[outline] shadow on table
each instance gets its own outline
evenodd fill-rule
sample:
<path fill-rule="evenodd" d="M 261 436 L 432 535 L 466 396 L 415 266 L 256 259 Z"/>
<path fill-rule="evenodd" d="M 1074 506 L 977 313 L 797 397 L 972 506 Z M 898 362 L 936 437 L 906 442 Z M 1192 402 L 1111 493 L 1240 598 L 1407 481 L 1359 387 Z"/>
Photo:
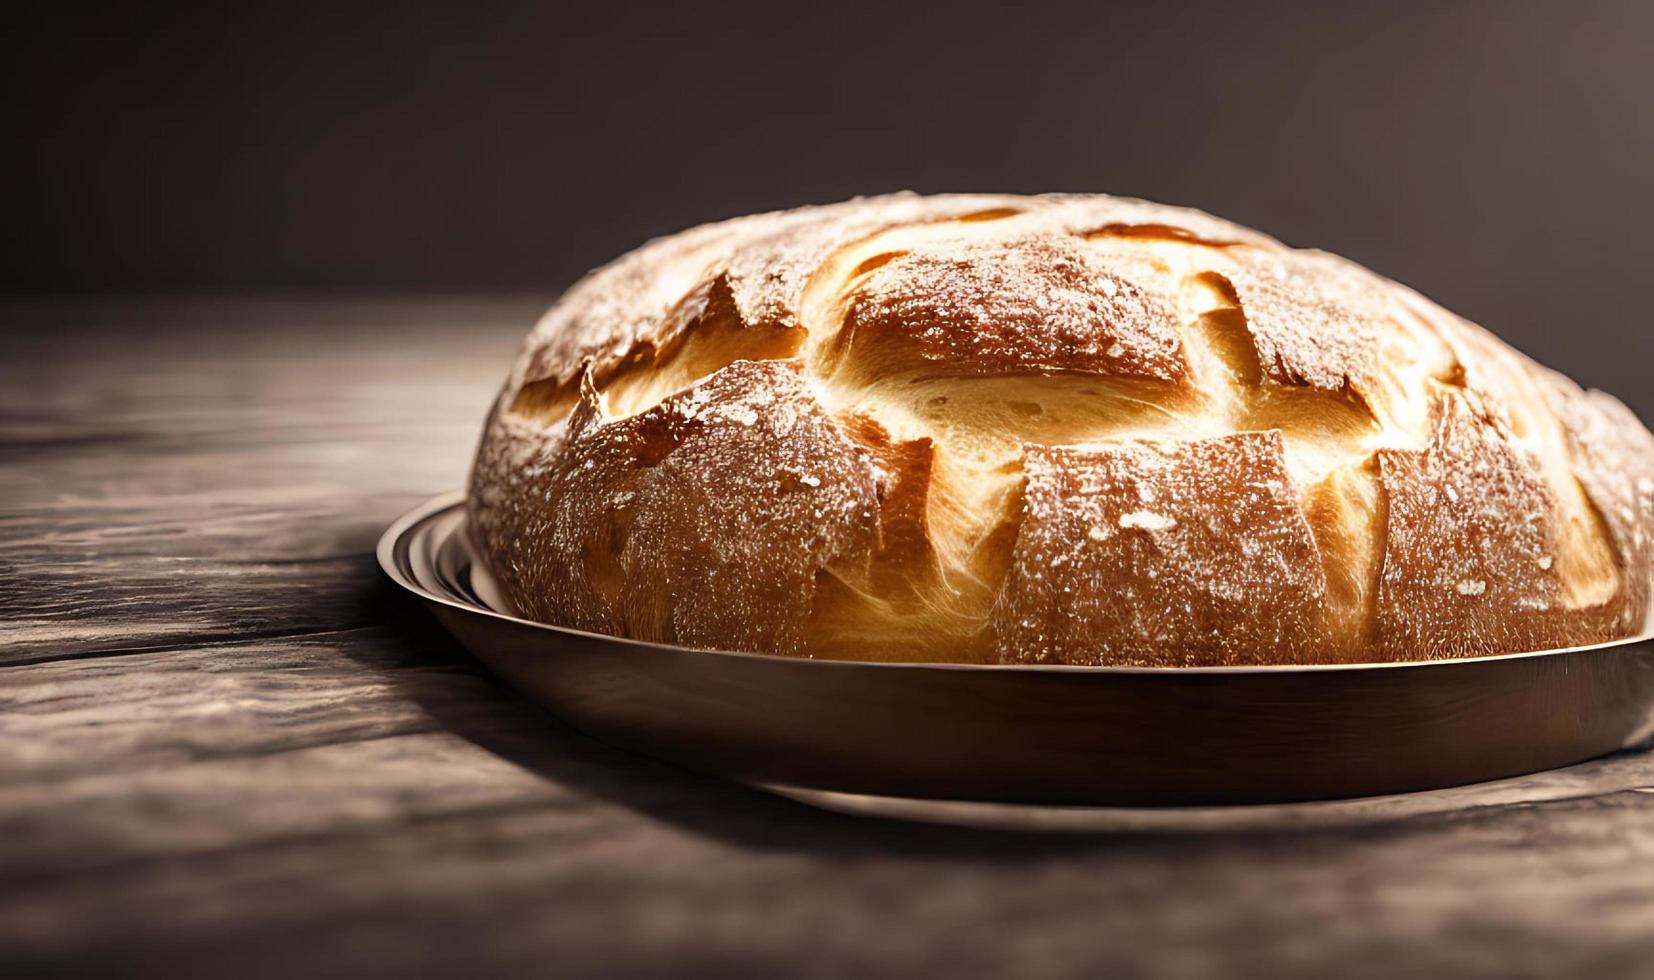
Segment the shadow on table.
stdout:
<path fill-rule="evenodd" d="M 375 657 L 371 665 L 443 727 L 504 760 L 575 791 L 627 807 L 686 830 L 751 847 L 824 851 L 847 857 L 898 853 L 909 858 L 926 856 L 1016 860 L 1146 842 L 1145 835 L 1063 834 L 990 830 L 851 816 L 827 811 L 613 747 L 590 738 L 510 689 L 452 640 L 423 608 L 381 581 L 362 599 L 392 632 L 397 649 L 391 663 Z"/>

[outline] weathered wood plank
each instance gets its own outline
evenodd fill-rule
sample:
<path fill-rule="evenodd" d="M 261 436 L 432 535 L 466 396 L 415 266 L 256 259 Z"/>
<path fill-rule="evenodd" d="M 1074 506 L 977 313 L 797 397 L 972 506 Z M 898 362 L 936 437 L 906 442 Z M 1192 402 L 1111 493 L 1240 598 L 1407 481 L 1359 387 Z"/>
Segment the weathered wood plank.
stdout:
<path fill-rule="evenodd" d="M 179 305 L 165 329 L 120 329 L 119 307 L 85 306 L 88 322 L 53 323 L 65 312 L 54 307 L 0 310 L 23 322 L 0 342 L 0 578 L 10 599 L 0 629 L 0 663 L 143 649 L 179 642 L 350 628 L 377 621 L 362 595 L 372 543 L 393 516 L 422 498 L 460 485 L 480 418 L 535 305 L 517 303 L 433 312 L 418 306 L 382 304 L 312 311 L 319 319 L 269 327 L 258 322 L 267 306 Z"/>
<path fill-rule="evenodd" d="M 0 788 L 241 755 L 260 755 L 312 745 L 430 731 L 439 725 L 412 694 L 450 710 L 450 700 L 500 702 L 503 696 L 490 685 L 488 697 L 478 692 L 482 675 L 437 635 L 422 640 L 408 631 L 366 627 L 277 640 L 196 645 L 114 658 L 74 660 L 0 670 L 0 740 L 17 747 L 0 776 Z"/>
<path fill-rule="evenodd" d="M 249 846 L 216 848 L 188 861 L 138 863 L 34 882 L 0 903 L 0 923 L 10 946 L 32 956 L 74 948 L 79 963 L 111 963 L 125 957 L 230 969 L 252 948 L 287 968 L 338 974 L 439 966 L 454 970 L 527 965 L 580 973 L 760 971 L 925 975 L 942 967 L 973 974 L 1056 976 L 1076 972 L 1155 976 L 1276 974 L 1388 977 L 1415 972 L 1504 975 L 1633 975 L 1646 959 L 1650 896 L 1625 870 L 1654 849 L 1654 824 L 1644 797 L 1633 796 L 1334 834 L 1009 840 L 938 828 L 884 828 L 806 813 L 791 823 L 770 804 L 721 799 L 730 819 L 718 829 L 659 823 L 597 803 L 560 806 L 527 794 L 455 816 L 427 811 L 377 825 L 348 819 L 342 831 L 273 833 Z M 329 761 L 315 752 L 302 761 L 312 778 L 331 761 L 340 783 L 377 758 L 354 746 Z"/>

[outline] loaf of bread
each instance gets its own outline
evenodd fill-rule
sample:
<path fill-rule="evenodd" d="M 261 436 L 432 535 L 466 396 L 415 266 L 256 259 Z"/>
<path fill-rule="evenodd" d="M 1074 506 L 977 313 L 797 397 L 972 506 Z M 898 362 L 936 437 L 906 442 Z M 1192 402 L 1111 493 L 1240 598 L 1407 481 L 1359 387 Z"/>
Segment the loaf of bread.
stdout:
<path fill-rule="evenodd" d="M 1415 293 L 1334 255 L 1295 249 L 1205 213 L 1104 196 L 893 196 L 723 221 L 652 242 L 576 283 L 533 330 L 487 422 L 469 488 L 474 547 L 522 616 L 580 630 L 702 648 L 836 659 L 1032 664 L 1182 666 L 1425 660 L 1566 647 L 1635 636 L 1648 629 L 1654 520 L 1654 437 L 1613 397 L 1581 388 Z"/>

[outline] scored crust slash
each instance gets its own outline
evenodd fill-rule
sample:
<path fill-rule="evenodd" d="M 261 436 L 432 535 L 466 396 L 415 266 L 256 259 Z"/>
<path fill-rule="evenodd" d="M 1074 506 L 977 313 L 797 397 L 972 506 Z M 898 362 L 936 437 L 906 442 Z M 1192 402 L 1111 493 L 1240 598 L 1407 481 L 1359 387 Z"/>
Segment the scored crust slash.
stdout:
<path fill-rule="evenodd" d="M 1200 212 L 1105 196 L 889 196 L 729 220 L 654 241 L 590 275 L 567 292 L 530 335 L 489 418 L 472 475 L 468 513 L 482 558 L 516 608 L 532 619 L 617 636 L 712 649 L 856 660 L 1181 666 L 1422 660 L 1537 650 L 1635 637 L 1648 623 L 1654 516 L 1654 436 L 1619 402 L 1576 385 L 1411 291 L 1331 254 L 1300 250 Z"/>

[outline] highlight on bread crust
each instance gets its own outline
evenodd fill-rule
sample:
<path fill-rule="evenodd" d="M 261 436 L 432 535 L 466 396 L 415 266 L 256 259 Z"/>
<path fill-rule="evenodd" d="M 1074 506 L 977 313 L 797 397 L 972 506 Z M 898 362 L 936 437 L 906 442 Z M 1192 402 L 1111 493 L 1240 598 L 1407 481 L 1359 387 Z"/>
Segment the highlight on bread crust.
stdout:
<path fill-rule="evenodd" d="M 555 625 L 702 648 L 838 659 L 1155 666 L 1394 661 L 1486 655 L 1600 642 L 1641 634 L 1649 625 L 1654 549 L 1654 436 L 1612 396 L 1586 391 L 1413 292 L 1334 255 L 1297 249 L 1199 212 L 1109 196 L 898 195 L 729 220 L 656 240 L 589 275 L 558 301 L 529 336 L 486 425 L 470 482 L 469 523 L 478 551 L 520 613 Z"/>

